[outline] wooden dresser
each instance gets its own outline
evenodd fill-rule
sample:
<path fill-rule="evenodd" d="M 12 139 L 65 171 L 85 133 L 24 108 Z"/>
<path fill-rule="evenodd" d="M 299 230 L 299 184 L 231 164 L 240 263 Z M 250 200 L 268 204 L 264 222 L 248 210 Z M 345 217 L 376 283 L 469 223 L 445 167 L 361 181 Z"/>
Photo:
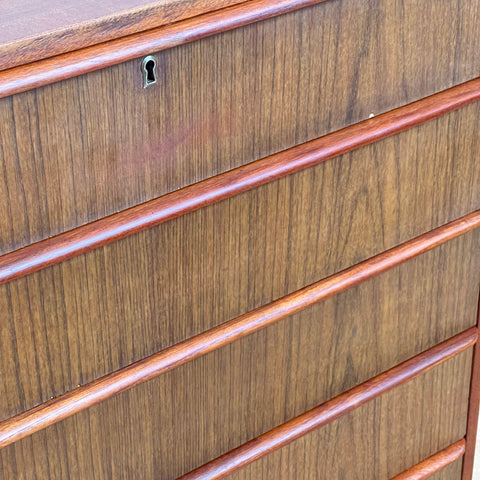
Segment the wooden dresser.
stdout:
<path fill-rule="evenodd" d="M 76 2 L 11 0 L 0 4 L 0 479 L 317 480 L 471 480 L 480 394 L 480 351 L 477 346 L 480 268 L 480 0 L 191 0 Z"/>

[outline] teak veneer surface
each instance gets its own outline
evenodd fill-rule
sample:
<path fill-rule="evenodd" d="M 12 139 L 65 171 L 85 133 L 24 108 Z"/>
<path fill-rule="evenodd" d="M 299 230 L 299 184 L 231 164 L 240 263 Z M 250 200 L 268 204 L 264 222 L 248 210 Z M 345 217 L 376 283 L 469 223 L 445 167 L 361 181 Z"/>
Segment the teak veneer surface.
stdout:
<path fill-rule="evenodd" d="M 480 49 L 480 23 L 473 21 L 480 5 L 466 0 L 438 2 L 401 2 L 401 6 L 386 0 L 332 0 L 158 54 L 159 83 L 143 90 L 140 69 L 140 59 L 0 100 L 1 136 L 0 147 L 0 200 L 7 212 L 0 220 L 0 253 L 7 252 L 158 196 L 194 182 L 324 134 L 478 76 L 477 53 Z"/>
<path fill-rule="evenodd" d="M 159 83 L 143 90 L 139 58 L 0 100 L 0 254 L 6 253 L 368 118 L 479 76 L 480 1 L 476 0 L 329 0 L 319 4 L 157 53 Z M 480 102 L 388 138 L 0 286 L 0 421 L 332 274 L 480 208 Z M 480 272 L 479 228 L 344 292 L 105 401 L 0 450 L 0 479 L 153 478 L 174 479 L 477 323 Z M 233 474 L 229 479 L 389 479 L 465 437 L 473 353 L 471 348 L 429 372 Z M 20 64 L 49 56 L 213 10 L 243 4 L 240 0 L 170 0 L 142 5 L 134 0 L 98 5 L 82 0 L 55 18 L 53 0 L 30 4 L 30 23 L 15 15 L 24 0 L 0 6 L 0 69 Z M 461 459 L 433 476 L 432 480 L 461 480 Z M 16 31 L 1 28 L 6 20 Z M 11 71 L 28 72 L 27 65 Z"/>
<path fill-rule="evenodd" d="M 310 141 L 203 180 L 135 206 L 0 256 L 0 285 L 48 267 L 181 216 L 240 194 L 365 146 L 464 107 L 480 99 L 480 77 L 433 95 Z"/>
<path fill-rule="evenodd" d="M 178 480 L 220 480 L 256 461 L 323 427 L 394 389 L 410 381 L 474 345 L 478 339 L 478 327 L 473 327 L 409 359 L 378 375 L 307 411 L 231 450 L 179 478 Z"/>
<path fill-rule="evenodd" d="M 110 0 L 99 2 L 88 0 L 77 0 L 73 2 L 63 2 L 59 0 L 10 0 L 0 4 L 0 70 L 53 56 L 156 27 L 235 4 L 241 3 L 246 0 L 164 0 L 153 2 L 142 0 Z"/>
<path fill-rule="evenodd" d="M 24 412 L 0 422 L 0 448 L 23 438 L 120 393 L 238 340 L 302 311 L 309 307 L 347 290 L 402 264 L 474 229 L 480 227 L 480 209 L 470 214 L 424 234 L 294 292 L 191 337 L 67 392 Z M 477 327 L 472 327 L 475 331 L 475 335 L 469 334 L 476 342 Z"/>
<path fill-rule="evenodd" d="M 0 287 L 1 378 L 0 415 L 3 419 L 170 345 L 316 281 L 384 250 L 430 230 L 479 207 L 478 190 L 480 172 L 476 169 L 479 105 L 471 105 L 459 111 L 375 144 L 141 233 Z M 478 262 L 457 262 L 465 276 L 455 297 L 463 298 L 466 311 L 474 320 L 476 305 L 470 312 L 471 296 L 476 297 Z"/>
<path fill-rule="evenodd" d="M 441 471 L 434 474 L 429 477 L 428 476 L 428 480 L 460 480 L 462 476 L 463 463 L 463 459 L 456 460 L 457 461 L 441 470 Z"/>
<path fill-rule="evenodd" d="M 476 458 L 477 445 L 477 441 L 480 441 L 480 436 L 478 436 L 480 408 L 480 349 L 477 343 L 474 348 L 473 359 L 470 397 L 466 439 L 467 441 L 466 450 L 463 465 L 463 473 L 462 480 L 471 480 L 473 477 L 475 463 L 480 462 L 480 458 Z M 480 293 L 477 320 L 477 325 L 480 325 Z"/>
<path fill-rule="evenodd" d="M 424 460 L 396 476 L 392 480 L 423 480 L 431 477 L 436 473 L 457 462 L 459 459 L 462 460 L 465 453 L 466 442 L 464 438 L 436 453 L 430 457 Z M 454 478 L 452 473 L 452 478 Z"/>
<path fill-rule="evenodd" d="M 329 425 L 304 437 L 225 478 L 232 480 L 250 480 L 265 478 L 316 480 L 320 478 L 328 478 L 333 480 L 356 479 L 388 480 L 419 461 L 461 438 L 465 428 L 465 401 L 466 388 L 463 383 L 470 373 L 471 349 L 406 385 L 402 386 Z M 457 467 L 454 477 L 446 475 L 452 473 L 446 470 L 438 473 L 437 478 L 443 480 L 460 480 Z M 455 380 L 450 376 L 454 369 L 462 379 Z"/>
<path fill-rule="evenodd" d="M 357 478 L 388 479 L 435 452 L 463 437 L 465 430 L 471 359 L 471 348 L 408 384 L 402 386 L 324 427 L 267 456 L 228 478 L 267 478 L 273 474 L 277 478 L 318 478 L 319 469 L 323 476 L 336 479 Z M 175 479 L 191 463 L 212 456 L 212 447 L 218 443 L 233 443 L 237 441 L 230 423 L 223 422 L 221 418 L 211 419 L 202 418 L 202 408 L 219 400 L 217 396 L 208 395 L 206 385 L 200 388 L 201 393 L 195 414 L 183 420 L 190 423 L 190 431 L 177 431 L 172 436 L 162 429 L 176 420 L 168 415 L 150 426 L 137 424 L 139 413 L 146 410 L 152 417 L 151 398 L 160 397 L 165 401 L 169 397 L 168 389 L 141 393 L 141 404 L 137 398 L 126 398 L 116 402 L 108 401 L 81 414 L 0 451 L 1 466 L 7 478 L 23 473 L 27 477 L 51 479 L 60 478 L 83 478 L 89 471 L 101 478 L 150 478 Z M 262 399 L 262 407 L 255 410 L 238 408 L 236 417 L 247 421 L 251 415 L 262 417 L 281 400 L 273 397 Z M 190 382 L 178 399 L 197 396 L 199 392 L 191 390 L 202 382 L 191 373 Z M 116 419 L 112 430 L 104 431 L 98 423 L 105 416 Z M 203 441 L 190 449 L 189 435 L 200 435 Z M 249 394 L 261 397 L 262 392 L 252 386 Z M 184 446 L 179 450 L 175 444 L 179 436 L 183 437 Z M 176 387 L 173 381 L 169 386 L 174 394 Z M 177 403 L 176 419 L 181 418 Z M 144 438 L 141 444 L 136 443 L 140 437 Z M 92 433 L 94 440 L 87 439 Z"/>

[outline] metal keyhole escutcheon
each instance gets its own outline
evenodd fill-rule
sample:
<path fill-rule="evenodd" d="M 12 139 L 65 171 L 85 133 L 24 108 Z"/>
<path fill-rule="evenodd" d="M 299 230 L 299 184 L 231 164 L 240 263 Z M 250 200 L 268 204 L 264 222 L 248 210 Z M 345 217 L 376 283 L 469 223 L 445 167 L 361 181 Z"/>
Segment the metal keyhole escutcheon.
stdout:
<path fill-rule="evenodd" d="M 157 81 L 157 74 L 156 70 L 157 66 L 157 61 L 153 56 L 149 55 L 143 59 L 142 63 L 143 81 L 143 87 L 146 88 L 156 83 Z"/>

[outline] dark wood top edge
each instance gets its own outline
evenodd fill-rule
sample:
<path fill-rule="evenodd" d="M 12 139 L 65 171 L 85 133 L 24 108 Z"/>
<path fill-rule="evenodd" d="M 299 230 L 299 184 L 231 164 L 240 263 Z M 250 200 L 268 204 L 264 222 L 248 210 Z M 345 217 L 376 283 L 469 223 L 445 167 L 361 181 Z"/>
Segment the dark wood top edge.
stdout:
<path fill-rule="evenodd" d="M 475 459 L 477 436 L 479 422 L 480 406 L 480 350 L 477 344 L 474 349 L 471 383 L 468 418 L 467 424 L 466 447 L 462 475 L 462 480 L 472 480 Z M 480 291 L 479 293 L 479 297 L 477 323 L 477 328 L 480 324 Z"/>
<path fill-rule="evenodd" d="M 442 450 L 416 465 L 391 479 L 392 480 L 423 480 L 430 477 L 461 458 L 465 452 L 465 439 L 462 439 Z"/>
<path fill-rule="evenodd" d="M 124 62 L 132 59 L 187 43 L 292 11 L 322 2 L 327 0 L 250 0 L 250 1 L 198 16 L 168 25 L 95 45 L 0 72 L 0 98 L 26 91 Z"/>
<path fill-rule="evenodd" d="M 52 237 L 0 256 L 0 284 L 16 279 L 151 227 L 252 189 L 298 171 L 305 169 L 337 156 L 390 136 L 459 108 L 480 99 L 480 77 L 431 96 L 303 144 L 196 183 L 147 202 Z"/>
<path fill-rule="evenodd" d="M 422 235 L 351 267 L 304 288 L 224 323 L 84 385 L 22 413 L 0 422 L 0 448 L 23 438 L 122 392 L 192 360 L 266 327 L 325 299 L 341 292 L 382 273 L 438 246 L 480 225 L 480 210 Z M 475 328 L 465 335 L 472 341 L 477 332 Z"/>
<path fill-rule="evenodd" d="M 333 421 L 366 403 L 411 380 L 470 347 L 477 341 L 477 327 L 472 328 L 428 350 L 328 401 L 271 430 L 182 476 L 177 480 L 219 480 L 233 473 L 276 450 L 280 449 L 301 437 Z"/>
<path fill-rule="evenodd" d="M 165 0 L 161 2 L 147 2 L 143 5 L 131 8 L 127 8 L 111 14 L 94 14 L 94 17 L 77 22 L 72 18 L 73 23 L 19 37 L 0 43 L 0 71 L 95 45 L 115 39 L 155 28 L 237 4 L 249 0 L 224 0 L 194 1 Z"/>

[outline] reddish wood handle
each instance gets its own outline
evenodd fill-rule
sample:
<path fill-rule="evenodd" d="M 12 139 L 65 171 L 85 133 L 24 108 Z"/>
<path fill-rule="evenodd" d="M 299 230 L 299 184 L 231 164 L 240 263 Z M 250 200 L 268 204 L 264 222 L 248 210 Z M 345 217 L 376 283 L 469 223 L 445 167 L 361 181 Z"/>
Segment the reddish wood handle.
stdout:
<path fill-rule="evenodd" d="M 380 274 L 402 263 L 458 236 L 480 225 L 480 210 L 427 233 L 302 289 L 177 344 L 71 391 L 0 423 L 0 447 L 5 446 L 137 385 L 168 371 L 178 366 L 268 326 L 307 307 L 354 286 L 372 277 Z"/>
<path fill-rule="evenodd" d="M 318 164 L 334 157 L 395 134 L 480 99 L 480 78 L 468 82 L 325 136 L 213 177 L 123 211 L 4 255 L 0 257 L 0 284 L 19 278 L 146 229 L 265 184 L 282 177 Z"/>
<path fill-rule="evenodd" d="M 472 328 L 383 373 L 336 397 L 244 444 L 216 459 L 179 478 L 178 480 L 219 480 L 227 476 L 272 452 L 285 446 L 304 435 L 327 424 L 400 385 L 409 381 L 439 364 L 470 347 L 477 341 L 478 331 L 476 327 Z"/>
<path fill-rule="evenodd" d="M 457 442 L 444 449 L 409 469 L 391 479 L 392 480 L 423 480 L 428 478 L 454 462 L 463 456 L 465 452 L 465 439 L 462 439 Z"/>

